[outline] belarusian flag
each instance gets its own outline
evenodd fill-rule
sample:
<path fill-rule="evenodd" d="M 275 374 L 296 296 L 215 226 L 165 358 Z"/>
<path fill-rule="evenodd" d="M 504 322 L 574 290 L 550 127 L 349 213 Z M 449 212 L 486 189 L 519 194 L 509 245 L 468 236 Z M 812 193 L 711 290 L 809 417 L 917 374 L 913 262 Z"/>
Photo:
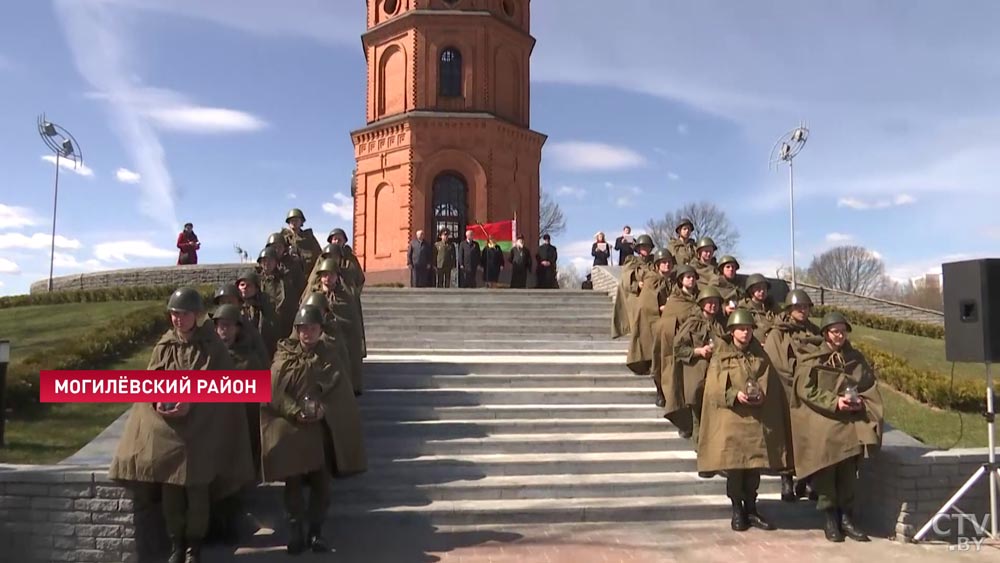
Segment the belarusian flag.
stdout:
<path fill-rule="evenodd" d="M 468 229 L 473 231 L 473 238 L 480 244 L 481 249 L 486 246 L 488 237 L 492 236 L 496 244 L 504 251 L 509 251 L 513 245 L 513 230 L 514 226 L 512 220 L 491 223 L 469 225 Z"/>

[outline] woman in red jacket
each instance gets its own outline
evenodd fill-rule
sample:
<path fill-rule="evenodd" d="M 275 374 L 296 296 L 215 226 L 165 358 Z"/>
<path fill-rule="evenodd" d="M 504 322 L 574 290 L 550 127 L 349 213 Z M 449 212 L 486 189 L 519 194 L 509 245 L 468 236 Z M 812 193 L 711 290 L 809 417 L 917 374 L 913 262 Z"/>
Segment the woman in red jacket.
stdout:
<path fill-rule="evenodd" d="M 182 232 L 178 235 L 177 244 L 179 251 L 179 255 L 177 265 L 190 265 L 197 264 L 197 251 L 200 247 L 200 243 L 197 236 L 193 231 L 193 223 L 186 223 Z"/>

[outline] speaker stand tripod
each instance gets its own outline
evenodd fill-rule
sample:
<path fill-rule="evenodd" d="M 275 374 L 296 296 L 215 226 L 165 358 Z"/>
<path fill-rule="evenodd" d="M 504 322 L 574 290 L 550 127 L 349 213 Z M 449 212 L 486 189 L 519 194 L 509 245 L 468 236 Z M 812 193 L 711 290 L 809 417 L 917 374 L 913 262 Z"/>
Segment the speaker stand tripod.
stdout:
<path fill-rule="evenodd" d="M 938 520 L 942 516 L 952 509 L 955 505 L 979 479 L 985 476 L 989 479 L 990 497 L 990 531 L 985 533 L 993 540 L 1000 539 L 998 532 L 998 489 L 1000 485 L 1000 466 L 997 462 L 996 455 L 995 430 L 995 419 L 996 415 L 994 399 L 993 382 L 990 363 L 986 363 L 987 397 L 987 410 L 985 414 L 988 425 L 988 462 L 982 465 L 965 483 L 917 533 L 914 537 L 914 541 L 920 542 Z M 965 512 L 955 509 L 964 516 Z"/>

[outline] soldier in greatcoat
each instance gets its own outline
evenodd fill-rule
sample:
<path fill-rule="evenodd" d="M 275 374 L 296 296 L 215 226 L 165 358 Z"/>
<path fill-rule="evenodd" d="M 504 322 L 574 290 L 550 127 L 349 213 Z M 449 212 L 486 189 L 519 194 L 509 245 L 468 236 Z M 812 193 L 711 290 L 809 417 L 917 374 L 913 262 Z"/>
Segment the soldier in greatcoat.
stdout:
<path fill-rule="evenodd" d="M 349 291 L 340 276 L 340 264 L 334 259 L 325 259 L 320 263 L 318 271 L 319 276 L 311 290 L 322 294 L 327 297 L 328 308 L 345 339 L 348 352 L 348 363 L 343 367 L 343 371 L 347 374 L 356 395 L 363 394 L 363 374 L 362 331 L 361 324 L 356 315 L 356 309 Z"/>
<path fill-rule="evenodd" d="M 254 473 L 246 414 L 242 405 L 235 403 L 191 403 L 162 402 L 133 404 L 107 475 L 114 480 L 149 483 L 160 489 L 163 511 L 171 544 L 169 563 L 196 563 L 201 561 L 201 548 L 209 526 L 212 501 L 229 497 L 254 480 Z M 147 370 L 232 370 L 233 365 L 229 352 L 216 334 L 210 321 L 201 322 L 204 306 L 200 295 L 193 288 L 180 288 L 171 295 L 167 305 L 172 325 L 154 346 Z"/>
<path fill-rule="evenodd" d="M 782 391 L 788 403 L 794 393 L 793 378 L 798 356 L 809 349 L 813 349 L 821 343 L 820 329 L 810 319 L 813 303 L 808 294 L 800 289 L 794 289 L 787 294 L 782 314 L 776 318 L 764 342 L 764 348 L 782 384 Z M 793 482 L 794 471 L 790 469 L 781 474 L 782 487 L 781 489 L 782 501 L 793 502 L 806 494 L 807 481 L 800 479 L 797 484 Z M 790 426 L 787 430 L 787 436 L 791 436 Z M 794 450 L 790 453 L 794 456 Z"/>
<path fill-rule="evenodd" d="M 270 363 L 267 352 L 262 341 L 250 323 L 243 315 L 239 306 L 231 304 L 222 304 L 211 315 L 214 330 L 228 350 L 235 370 L 268 370 Z M 214 504 L 211 525 L 212 535 L 219 536 L 227 545 L 232 545 L 238 540 L 238 531 L 236 527 L 242 506 L 239 494 L 234 494 Z M 257 482 L 260 478 L 260 440 L 259 403 L 245 403 L 244 407 L 247 418 L 248 434 L 251 450 L 251 460 L 254 465 Z"/>
<path fill-rule="evenodd" d="M 697 301 L 701 310 L 700 314 L 690 316 L 680 327 L 674 340 L 674 371 L 679 374 L 683 382 L 684 404 L 690 409 L 692 418 L 692 436 L 696 443 L 699 438 L 699 429 L 705 378 L 716 343 L 727 332 L 720 316 L 722 297 L 716 288 L 710 286 L 703 289 L 698 295 Z"/>
<path fill-rule="evenodd" d="M 694 242 L 690 237 L 694 230 L 694 223 L 689 219 L 683 217 L 675 228 L 675 233 L 679 236 L 670 239 L 667 248 L 675 258 L 677 265 L 686 265 L 691 263 L 696 257 Z"/>
<path fill-rule="evenodd" d="M 847 339 L 852 327 L 844 315 L 834 312 L 825 316 L 820 325 L 823 342 L 816 350 L 803 354 L 795 367 L 794 394 L 791 406 L 791 422 L 794 452 L 795 474 L 801 479 L 810 478 L 818 495 L 817 508 L 827 516 L 824 530 L 827 540 L 843 543 L 845 534 L 856 541 L 870 541 L 867 535 L 855 525 L 856 485 L 859 459 L 881 445 L 883 429 L 883 402 L 874 371 L 866 359 Z"/>
<path fill-rule="evenodd" d="M 269 358 L 273 357 L 277 342 L 281 338 L 278 313 L 273 303 L 268 295 L 260 290 L 261 284 L 260 278 L 256 271 L 250 270 L 238 277 L 237 286 L 242 296 L 242 310 L 243 314 L 259 332 L 268 352 Z"/>
<path fill-rule="evenodd" d="M 627 367 L 634 373 L 641 375 L 649 375 L 653 354 L 653 344 L 656 336 L 653 331 L 672 289 L 673 281 L 672 270 L 674 263 L 673 257 L 666 249 L 660 248 L 653 255 L 653 270 L 643 270 L 641 282 L 642 286 L 638 297 L 632 307 L 631 323 L 632 328 L 630 345 L 627 357 Z M 659 387 L 658 378 L 654 378 L 658 391 L 658 396 L 662 396 Z"/>
<path fill-rule="evenodd" d="M 321 248 L 311 228 L 307 229 L 301 228 L 306 219 L 301 209 L 290 209 L 286 217 L 287 226 L 281 232 L 287 246 L 292 249 L 292 253 L 300 257 L 303 263 L 303 273 L 311 271 L 321 252 Z"/>
<path fill-rule="evenodd" d="M 692 418 L 690 410 L 686 405 L 682 373 L 675 370 L 674 340 L 680 326 L 691 316 L 701 314 L 698 304 L 697 273 L 688 265 L 679 265 L 674 271 L 675 284 L 654 327 L 655 338 L 653 343 L 651 372 L 654 378 L 658 380 L 657 387 L 660 392 L 656 405 L 664 408 L 666 418 L 674 424 L 683 438 L 692 437 Z"/>
<path fill-rule="evenodd" d="M 655 244 L 649 235 L 644 234 L 639 237 L 634 246 L 635 254 L 626 258 L 620 276 L 617 293 L 614 305 L 612 321 L 612 338 L 618 338 L 632 333 L 634 329 L 632 325 L 632 312 L 641 289 L 644 273 L 654 271 L 652 252 Z"/>
<path fill-rule="evenodd" d="M 756 323 L 755 336 L 760 342 L 765 342 L 767 334 L 771 329 L 780 310 L 769 295 L 770 283 L 762 274 L 753 274 L 747 278 L 745 291 L 746 297 L 739 303 L 740 307 L 749 310 L 753 315 Z"/>
<path fill-rule="evenodd" d="M 286 276 L 284 270 L 279 267 L 279 260 L 277 252 L 274 247 L 265 247 L 260 253 L 257 260 L 258 266 L 258 273 L 261 285 L 260 290 L 268 296 L 275 309 L 277 316 L 278 334 L 283 335 L 288 333 L 291 329 L 293 319 L 296 312 L 299 296 L 295 294 L 295 289 Z"/>
<path fill-rule="evenodd" d="M 698 446 L 698 470 L 700 475 L 710 475 L 723 470 L 726 474 L 728 495 L 732 504 L 731 528 L 735 531 L 745 531 L 751 526 L 766 530 L 776 529 L 759 514 L 756 503 L 761 471 L 781 471 L 789 466 L 787 430 L 787 408 L 780 391 L 781 385 L 761 345 L 753 336 L 753 317 L 746 310 L 737 310 L 730 317 L 727 324 L 729 335 L 719 339 L 713 352 L 705 383 L 702 416 Z"/>
<path fill-rule="evenodd" d="M 308 271 L 303 260 L 288 243 L 283 234 L 279 232 L 271 234 L 266 241 L 265 248 L 271 248 L 278 254 L 279 268 L 288 285 L 290 295 L 294 296 L 293 301 L 297 301 L 306 286 Z"/>
<path fill-rule="evenodd" d="M 740 267 L 739 263 L 735 257 L 727 255 L 719 259 L 716 271 L 716 276 L 713 282 L 723 296 L 723 312 L 727 318 L 737 307 L 743 296 L 743 283 L 737 273 Z"/>
<path fill-rule="evenodd" d="M 714 256 L 717 247 L 712 238 L 706 236 L 701 238 L 695 245 L 695 258 L 689 263 L 699 273 L 699 288 L 703 288 L 711 285 L 716 285 L 717 271 L 718 264 Z"/>
<path fill-rule="evenodd" d="M 361 343 L 361 358 L 367 358 L 366 336 L 363 309 L 361 297 L 366 281 L 365 273 L 357 257 L 353 252 L 351 246 L 347 244 L 347 236 L 342 228 L 334 228 L 328 235 L 328 243 L 334 245 L 340 249 L 340 264 L 341 268 L 340 277 L 348 291 L 348 295 L 353 299 L 356 316 L 360 323 Z M 310 288 L 315 286 L 309 284 Z"/>
<path fill-rule="evenodd" d="M 367 463 L 359 409 L 341 361 L 330 341 L 323 333 L 323 316 L 318 307 L 304 306 L 298 312 L 294 321 L 296 335 L 281 341 L 272 365 L 272 401 L 261 408 L 261 431 L 263 472 L 266 482 L 285 481 L 284 502 L 289 525 L 288 554 L 298 554 L 307 549 L 320 553 L 329 551 L 329 546 L 323 537 L 322 530 L 329 502 L 331 476 L 344 477 L 366 471 Z M 308 506 L 303 497 L 307 485 L 309 490 Z"/>

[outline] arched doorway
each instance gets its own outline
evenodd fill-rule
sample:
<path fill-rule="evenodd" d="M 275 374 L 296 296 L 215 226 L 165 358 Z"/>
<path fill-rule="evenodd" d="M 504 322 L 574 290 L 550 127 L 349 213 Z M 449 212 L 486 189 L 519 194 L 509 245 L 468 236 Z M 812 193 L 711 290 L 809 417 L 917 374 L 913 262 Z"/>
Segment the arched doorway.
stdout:
<path fill-rule="evenodd" d="M 440 174 L 434 179 L 432 193 L 432 224 L 435 228 L 428 238 L 437 238 L 442 229 L 448 229 L 453 240 L 459 240 L 464 239 L 464 234 L 467 224 L 467 183 L 463 177 L 453 172 L 445 172 Z"/>

